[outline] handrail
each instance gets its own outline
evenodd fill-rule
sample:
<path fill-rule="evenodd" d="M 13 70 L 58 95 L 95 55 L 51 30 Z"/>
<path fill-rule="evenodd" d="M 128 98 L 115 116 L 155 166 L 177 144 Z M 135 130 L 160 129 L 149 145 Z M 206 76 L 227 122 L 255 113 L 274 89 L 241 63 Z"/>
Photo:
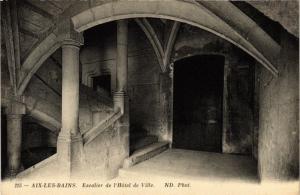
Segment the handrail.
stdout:
<path fill-rule="evenodd" d="M 56 119 L 55 118 L 48 115 L 43 112 L 40 111 L 35 109 L 29 110 L 27 106 L 27 108 L 28 115 L 32 117 L 35 122 L 44 127 L 48 129 L 56 134 L 58 134 L 59 131 L 61 127 L 61 122 Z"/>
<path fill-rule="evenodd" d="M 21 178 L 27 175 L 28 174 L 29 174 L 35 170 L 41 168 L 46 165 L 56 160 L 57 158 L 57 153 L 56 153 L 51 156 L 47 158 L 32 166 L 31 166 L 17 174 L 16 178 Z"/>
<path fill-rule="evenodd" d="M 89 143 L 94 139 L 101 133 L 105 131 L 105 130 L 119 119 L 122 117 L 123 113 L 122 114 L 121 110 L 117 110 L 119 111 L 115 112 L 111 115 L 105 120 L 104 120 L 99 123 L 94 127 L 90 129 L 86 132 L 82 134 L 83 140 L 84 145 Z"/>

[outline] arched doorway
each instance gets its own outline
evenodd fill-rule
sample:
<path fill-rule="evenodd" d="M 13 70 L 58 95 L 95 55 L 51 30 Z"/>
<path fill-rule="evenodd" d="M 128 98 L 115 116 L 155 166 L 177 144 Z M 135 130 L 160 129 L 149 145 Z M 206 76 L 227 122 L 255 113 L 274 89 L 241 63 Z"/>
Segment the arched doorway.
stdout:
<path fill-rule="evenodd" d="M 182 59 L 174 63 L 174 79 L 173 130 L 173 147 L 176 148 L 197 150 L 215 152 L 222 152 L 222 117 L 223 85 L 224 63 L 224 57 L 219 55 L 199 55 Z"/>

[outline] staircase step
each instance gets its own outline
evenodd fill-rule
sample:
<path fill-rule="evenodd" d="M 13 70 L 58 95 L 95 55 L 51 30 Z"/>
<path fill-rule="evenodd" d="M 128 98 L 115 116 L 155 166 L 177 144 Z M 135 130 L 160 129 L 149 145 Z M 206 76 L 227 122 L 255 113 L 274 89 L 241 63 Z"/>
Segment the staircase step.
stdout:
<path fill-rule="evenodd" d="M 169 142 L 159 142 L 152 144 L 140 149 L 139 149 L 136 151 L 129 157 L 124 160 L 123 168 L 127 168 L 144 161 L 149 159 L 166 150 L 169 148 Z"/>
<path fill-rule="evenodd" d="M 16 176 L 18 180 L 19 179 L 26 178 L 26 179 L 35 178 L 39 178 L 39 179 L 43 178 L 47 178 L 48 179 L 50 175 L 58 177 L 55 171 L 56 170 L 58 165 L 57 162 L 57 153 L 55 153 L 55 154 L 49 157 L 25 170 L 21 172 Z"/>
<path fill-rule="evenodd" d="M 149 136 L 140 137 L 135 139 L 131 139 L 130 142 L 131 142 L 130 144 L 130 148 L 131 152 L 133 152 L 144 147 L 152 144 L 158 142 L 158 137 L 154 135 L 147 135 Z"/>

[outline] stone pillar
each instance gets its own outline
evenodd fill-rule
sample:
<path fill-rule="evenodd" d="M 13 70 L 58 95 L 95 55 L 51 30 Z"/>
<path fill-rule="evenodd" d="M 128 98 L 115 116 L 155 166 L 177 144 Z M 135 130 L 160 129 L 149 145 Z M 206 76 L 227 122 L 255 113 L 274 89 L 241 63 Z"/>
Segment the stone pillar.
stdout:
<path fill-rule="evenodd" d="M 120 156 L 124 159 L 129 156 L 129 103 L 127 94 L 128 62 L 128 53 L 127 49 L 128 45 L 128 20 L 118 20 L 117 23 L 117 48 L 116 71 L 116 89 L 114 93 L 114 107 L 115 111 L 120 110 L 123 114 L 123 115 L 114 126 L 118 129 L 118 135 L 120 142 Z M 123 166 L 121 164 L 117 166 Z"/>
<path fill-rule="evenodd" d="M 114 106 L 115 110 L 120 109 L 124 114 L 124 101 L 126 97 L 127 89 L 127 80 L 128 74 L 127 76 L 128 62 L 128 53 L 127 49 L 128 45 L 128 24 L 127 20 L 121 20 L 117 21 L 117 49 L 116 70 L 116 91 L 114 94 Z"/>
<path fill-rule="evenodd" d="M 21 155 L 22 133 L 22 117 L 25 113 L 26 109 L 24 105 L 24 104 L 17 102 L 13 102 L 6 108 L 7 122 L 7 155 L 8 159 L 7 176 L 11 178 L 13 178 L 20 172 L 21 168 Z"/>
<path fill-rule="evenodd" d="M 117 91 L 121 91 L 126 92 L 127 90 L 127 70 L 128 58 L 127 53 L 128 55 L 127 47 L 128 49 L 128 24 L 127 20 L 119 20 L 117 23 L 117 79 Z"/>
<path fill-rule="evenodd" d="M 81 136 L 78 125 L 79 123 L 78 118 L 79 120 L 79 48 L 81 43 L 75 40 L 69 39 L 63 42 L 62 51 L 62 127 L 58 137 L 57 148 L 58 158 L 63 177 L 73 177 L 73 176 L 79 168 L 82 162 L 83 146 L 82 136 Z"/>
<path fill-rule="evenodd" d="M 62 129 L 61 134 L 75 136 L 79 134 L 78 126 L 79 106 L 79 45 L 67 43 L 62 46 Z"/>

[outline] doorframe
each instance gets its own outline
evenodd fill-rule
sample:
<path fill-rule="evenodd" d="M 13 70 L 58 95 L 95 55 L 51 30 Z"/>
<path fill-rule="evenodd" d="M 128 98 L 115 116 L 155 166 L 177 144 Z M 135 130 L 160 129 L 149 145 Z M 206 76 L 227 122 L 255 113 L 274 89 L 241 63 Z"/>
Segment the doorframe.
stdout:
<path fill-rule="evenodd" d="M 170 143 L 170 148 L 173 148 L 173 126 L 174 100 L 174 73 L 175 63 L 180 60 L 196 56 L 211 55 L 218 55 L 224 57 L 223 89 L 223 95 L 222 99 L 223 99 L 222 105 L 223 109 L 222 114 L 222 130 L 221 137 L 222 135 L 221 152 L 223 153 L 227 153 L 229 152 L 226 147 L 226 133 L 229 128 L 230 123 L 229 122 L 229 118 L 228 91 L 228 76 L 230 72 L 230 56 L 227 55 L 223 53 L 213 52 L 199 52 L 192 55 L 189 55 L 174 59 L 172 59 L 170 65 L 169 63 L 168 70 L 169 76 L 171 80 L 170 93 L 171 91 L 169 98 L 170 105 L 169 116 L 169 126 L 168 124 L 169 130 L 168 135 Z"/>
<path fill-rule="evenodd" d="M 228 153 L 227 149 L 226 148 L 226 133 L 229 128 L 230 130 L 229 124 L 230 126 L 229 119 L 229 114 L 228 95 L 228 76 L 230 72 L 230 66 L 229 61 L 227 56 L 224 56 L 224 61 L 223 80 L 223 109 L 222 116 L 223 114 L 222 127 L 222 153 Z"/>

